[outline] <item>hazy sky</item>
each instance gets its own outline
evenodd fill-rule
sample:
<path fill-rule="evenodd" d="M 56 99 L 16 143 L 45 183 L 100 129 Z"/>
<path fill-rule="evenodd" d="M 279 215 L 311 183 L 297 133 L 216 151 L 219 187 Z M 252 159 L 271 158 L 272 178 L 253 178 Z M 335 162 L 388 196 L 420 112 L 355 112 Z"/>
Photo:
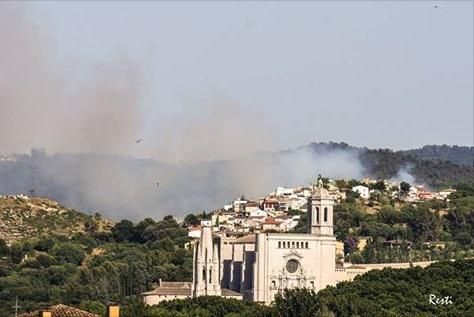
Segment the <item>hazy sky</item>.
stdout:
<path fill-rule="evenodd" d="M 7 131 L 0 128 L 0 152 L 28 151 L 31 146 L 42 146 L 51 151 L 97 151 L 97 144 L 88 148 L 88 140 L 101 139 L 108 144 L 116 136 L 127 141 L 117 143 L 110 151 L 182 161 L 194 155 L 198 160 L 233 157 L 249 144 L 248 150 L 289 148 L 315 141 L 343 141 L 357 146 L 403 148 L 412 148 L 427 144 L 448 144 L 473 145 L 473 2 L 388 1 L 372 2 L 351 1 L 247 2 L 98 2 L 62 2 L 0 3 L 0 12 L 14 9 L 17 15 L 5 14 L 10 20 L 0 26 L 21 32 L 34 32 L 28 39 L 41 47 L 27 59 L 43 59 L 40 73 L 16 56 L 26 52 L 13 50 L 0 65 L 32 79 L 44 71 L 30 86 L 40 81 L 42 93 L 30 100 L 19 100 L 15 94 L 24 79 L 12 83 L 0 75 L 0 91 L 9 90 L 10 94 L 0 105 L 0 122 L 5 126 L 15 118 L 15 112 L 23 106 L 21 117 L 50 106 L 43 125 L 29 131 L 17 131 L 7 137 L 18 141 L 5 141 Z M 82 122 L 75 133 L 74 118 L 66 117 L 69 104 L 80 117 L 84 106 L 88 115 L 83 120 L 95 122 L 93 128 Z M 11 30 L 0 30 L 0 39 L 6 46 L 17 41 L 8 38 Z M 75 90 L 77 86 L 86 87 L 85 92 L 68 94 L 68 90 Z M 97 90 L 84 103 L 77 101 L 92 90 Z M 104 89 L 110 89 L 115 96 L 100 97 Z M 94 112 L 103 102 L 108 104 L 97 116 Z M 116 128 L 101 133 L 101 128 L 116 124 Z M 135 142 L 138 138 L 145 139 L 138 151 Z M 95 84 L 98 76 L 103 83 L 110 79 L 114 83 Z M 58 112 L 65 116 L 55 121 Z M 121 112 L 118 120 L 113 112 Z M 114 107 L 122 101 L 127 105 Z M 130 88 L 133 92 L 120 95 Z M 33 94 L 26 90 L 18 94 Z M 120 126 L 132 126 L 122 131 Z M 88 137 L 81 139 L 81 131 Z"/>

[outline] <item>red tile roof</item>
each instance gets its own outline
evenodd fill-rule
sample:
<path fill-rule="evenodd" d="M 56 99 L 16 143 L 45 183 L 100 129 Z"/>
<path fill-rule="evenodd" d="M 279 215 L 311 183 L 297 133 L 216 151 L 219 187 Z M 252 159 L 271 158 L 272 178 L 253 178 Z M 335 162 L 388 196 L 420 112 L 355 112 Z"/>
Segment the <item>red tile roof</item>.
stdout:
<path fill-rule="evenodd" d="M 47 310 L 51 312 L 52 313 L 52 317 L 99 317 L 101 316 L 91 313 L 75 308 L 60 304 L 58 305 L 52 306 L 48 309 L 44 309 L 43 311 Z M 42 310 L 39 310 L 34 312 L 22 314 L 17 317 L 38 317 L 41 311 Z"/>
<path fill-rule="evenodd" d="M 267 217 L 264 223 L 264 224 L 277 225 L 281 223 L 281 221 L 277 221 L 275 218 L 271 217 Z"/>

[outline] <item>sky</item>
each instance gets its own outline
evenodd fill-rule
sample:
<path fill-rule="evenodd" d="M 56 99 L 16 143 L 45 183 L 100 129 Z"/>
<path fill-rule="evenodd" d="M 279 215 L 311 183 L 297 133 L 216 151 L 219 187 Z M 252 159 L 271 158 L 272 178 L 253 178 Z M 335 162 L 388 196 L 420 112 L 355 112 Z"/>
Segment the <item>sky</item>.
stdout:
<path fill-rule="evenodd" d="M 4 2 L 0 3 L 0 42 L 5 46 L 0 53 L 0 153 L 27 152 L 33 147 L 43 147 L 49 152 L 103 152 L 155 158 L 167 161 L 201 161 L 241 157 L 260 150 L 280 150 L 320 141 L 342 141 L 357 146 L 400 149 L 415 148 L 427 144 L 473 145 L 473 1 L 429 2 L 388 1 L 376 2 L 349 1 L 255 2 L 181 1 L 177 2 L 83 1 L 53 2 Z"/>

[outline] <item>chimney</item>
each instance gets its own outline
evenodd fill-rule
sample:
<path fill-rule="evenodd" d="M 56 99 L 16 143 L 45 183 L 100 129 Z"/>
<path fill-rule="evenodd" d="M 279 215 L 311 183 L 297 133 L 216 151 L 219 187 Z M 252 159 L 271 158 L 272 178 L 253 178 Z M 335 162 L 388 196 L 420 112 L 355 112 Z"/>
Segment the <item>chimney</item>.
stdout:
<path fill-rule="evenodd" d="M 107 309 L 107 317 L 119 317 L 120 315 L 120 307 L 117 305 L 111 304 L 113 305 L 109 305 Z"/>
<path fill-rule="evenodd" d="M 52 317 L 52 313 L 49 311 L 40 311 L 40 312 L 39 316 L 42 317 Z"/>

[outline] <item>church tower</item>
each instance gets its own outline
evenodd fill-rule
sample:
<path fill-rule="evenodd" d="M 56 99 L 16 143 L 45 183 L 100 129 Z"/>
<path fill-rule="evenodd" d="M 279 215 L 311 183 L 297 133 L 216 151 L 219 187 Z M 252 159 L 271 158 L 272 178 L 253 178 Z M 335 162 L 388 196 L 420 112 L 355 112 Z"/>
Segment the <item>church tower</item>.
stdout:
<path fill-rule="evenodd" d="M 316 235 L 333 236 L 333 213 L 334 199 L 330 195 L 327 189 L 324 188 L 322 179 L 319 177 L 317 185 L 313 185 L 313 194 L 308 201 L 308 215 L 310 215 L 310 226 L 309 233 Z"/>
<path fill-rule="evenodd" d="M 201 236 L 199 241 L 194 245 L 193 266 L 193 278 L 192 293 L 193 297 L 208 295 L 221 296 L 220 279 L 220 269 L 219 267 L 220 261 L 218 244 L 213 242 L 211 223 L 210 221 L 201 221 Z"/>

